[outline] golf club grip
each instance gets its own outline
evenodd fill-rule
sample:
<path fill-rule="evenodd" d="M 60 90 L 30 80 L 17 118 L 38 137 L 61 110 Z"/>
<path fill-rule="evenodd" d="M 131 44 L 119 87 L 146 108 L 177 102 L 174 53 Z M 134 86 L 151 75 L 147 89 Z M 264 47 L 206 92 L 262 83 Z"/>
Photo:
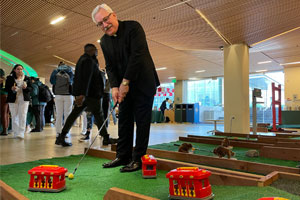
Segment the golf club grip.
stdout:
<path fill-rule="evenodd" d="M 116 101 L 115 105 L 114 105 L 112 110 L 113 110 L 117 107 L 119 103 L 117 102 Z"/>

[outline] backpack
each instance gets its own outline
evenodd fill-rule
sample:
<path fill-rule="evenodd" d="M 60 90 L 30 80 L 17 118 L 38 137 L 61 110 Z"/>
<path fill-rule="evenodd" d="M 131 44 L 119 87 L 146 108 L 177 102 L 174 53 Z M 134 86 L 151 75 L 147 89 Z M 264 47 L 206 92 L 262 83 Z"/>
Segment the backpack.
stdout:
<path fill-rule="evenodd" d="M 38 86 L 39 88 L 38 99 L 40 102 L 44 102 L 48 103 L 52 98 L 52 95 L 50 90 L 48 86 L 44 84 L 40 84 L 42 85 Z"/>
<path fill-rule="evenodd" d="M 70 77 L 68 73 L 62 70 L 56 74 L 56 82 L 53 89 L 55 95 L 67 95 L 71 94 L 71 93 L 70 89 L 71 91 Z"/>

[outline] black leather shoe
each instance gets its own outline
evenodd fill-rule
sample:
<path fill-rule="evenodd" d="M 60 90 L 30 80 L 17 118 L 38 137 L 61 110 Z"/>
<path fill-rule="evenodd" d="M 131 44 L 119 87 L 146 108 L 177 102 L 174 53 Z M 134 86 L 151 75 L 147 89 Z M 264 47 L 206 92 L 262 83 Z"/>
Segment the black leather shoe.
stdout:
<path fill-rule="evenodd" d="M 113 144 L 117 143 L 117 139 L 111 138 L 104 138 L 103 141 L 103 145 L 106 145 Z"/>
<path fill-rule="evenodd" d="M 34 129 L 32 129 L 31 132 L 42 132 L 42 130 Z"/>
<path fill-rule="evenodd" d="M 60 145 L 62 145 L 64 147 L 72 146 L 72 143 L 69 143 L 65 141 L 65 137 L 61 134 L 56 138 L 56 140 L 55 144 Z"/>
<path fill-rule="evenodd" d="M 59 137 L 56 137 L 55 145 L 56 144 L 57 145 L 61 145 L 61 141 L 60 141 Z"/>
<path fill-rule="evenodd" d="M 111 161 L 107 163 L 105 163 L 102 165 L 104 169 L 105 168 L 111 168 L 123 165 L 128 165 L 126 164 L 130 163 L 130 160 L 126 159 L 116 158 L 116 159 Z"/>
<path fill-rule="evenodd" d="M 133 161 L 131 162 L 127 165 L 121 168 L 120 167 L 120 172 L 131 172 L 139 170 L 142 168 L 142 164 L 141 162 Z"/>

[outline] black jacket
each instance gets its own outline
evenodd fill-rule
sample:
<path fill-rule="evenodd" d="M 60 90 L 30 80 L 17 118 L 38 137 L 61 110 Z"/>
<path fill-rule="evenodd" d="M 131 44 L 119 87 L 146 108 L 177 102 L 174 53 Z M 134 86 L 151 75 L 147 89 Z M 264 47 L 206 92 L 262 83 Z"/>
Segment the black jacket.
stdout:
<path fill-rule="evenodd" d="M 89 54 L 83 54 L 79 59 L 76 65 L 75 72 L 75 74 L 73 86 L 73 95 L 76 96 L 83 95 L 87 97 L 100 98 L 103 96 L 104 85 L 102 76 L 98 66 L 98 61 L 96 57 L 94 55 L 93 57 L 88 55 Z"/>
<path fill-rule="evenodd" d="M 16 99 L 16 92 L 11 90 L 11 89 L 14 85 L 16 82 L 14 77 L 12 76 L 14 75 L 8 75 L 5 84 L 5 89 L 8 93 L 7 100 L 8 103 L 15 103 Z M 31 85 L 31 81 L 30 81 L 29 77 L 25 76 L 24 81 L 26 82 L 27 86 L 27 88 L 23 90 L 24 101 L 30 101 L 30 93 L 32 89 Z"/>
<path fill-rule="evenodd" d="M 106 64 L 106 70 L 110 81 L 111 87 L 119 87 L 121 83 L 123 78 L 130 80 L 130 90 L 138 89 L 148 96 L 153 96 L 156 92 L 156 87 L 160 85 L 159 81 L 152 58 L 149 51 L 144 31 L 142 27 L 138 22 L 134 21 L 119 21 L 119 27 L 116 36 L 112 36 L 104 35 L 101 39 L 101 47 L 105 58 Z"/>

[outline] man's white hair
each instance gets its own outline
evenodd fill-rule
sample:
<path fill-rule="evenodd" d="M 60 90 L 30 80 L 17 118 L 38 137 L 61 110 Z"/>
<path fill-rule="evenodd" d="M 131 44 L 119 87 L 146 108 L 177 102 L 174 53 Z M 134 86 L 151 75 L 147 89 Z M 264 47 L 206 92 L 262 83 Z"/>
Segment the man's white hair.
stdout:
<path fill-rule="evenodd" d="M 98 4 L 92 12 L 92 18 L 93 22 L 97 24 L 97 21 L 95 19 L 95 15 L 100 11 L 98 10 L 103 9 L 110 13 L 113 13 L 113 11 L 107 4 L 103 3 L 104 4 L 99 5 Z"/>

